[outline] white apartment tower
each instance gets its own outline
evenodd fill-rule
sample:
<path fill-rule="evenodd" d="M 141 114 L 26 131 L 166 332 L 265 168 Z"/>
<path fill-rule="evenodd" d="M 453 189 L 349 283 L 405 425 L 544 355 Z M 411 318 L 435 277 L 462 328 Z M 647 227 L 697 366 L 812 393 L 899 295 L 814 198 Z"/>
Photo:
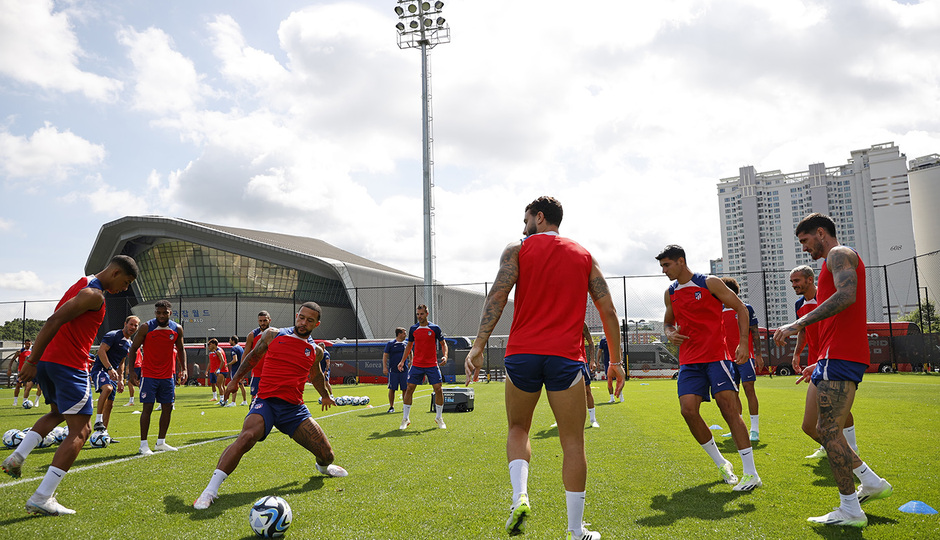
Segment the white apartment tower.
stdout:
<path fill-rule="evenodd" d="M 722 235 L 722 256 L 726 273 L 740 281 L 742 298 L 755 308 L 762 326 L 775 327 L 793 320 L 796 296 L 789 284 L 789 270 L 806 263 L 819 273 L 822 261 L 814 261 L 803 252 L 794 232 L 799 221 L 809 213 L 818 212 L 829 215 L 836 224 L 838 241 L 856 249 L 868 268 L 868 318 L 873 321 L 887 321 L 889 303 L 892 319 L 897 317 L 899 308 L 907 313 L 916 305 L 916 292 L 909 285 L 915 252 L 906 158 L 892 142 L 854 151 L 846 164 L 827 168 L 823 163 L 810 164 L 805 172 L 782 173 L 778 170 L 757 173 L 753 166 L 741 167 L 738 176 L 721 179 L 717 185 Z"/>

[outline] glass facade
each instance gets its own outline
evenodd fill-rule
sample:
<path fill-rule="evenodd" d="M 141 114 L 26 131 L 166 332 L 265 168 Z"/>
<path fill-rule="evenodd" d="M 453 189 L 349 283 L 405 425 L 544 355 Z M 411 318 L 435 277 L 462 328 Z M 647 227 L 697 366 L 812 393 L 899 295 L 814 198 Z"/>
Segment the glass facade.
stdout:
<path fill-rule="evenodd" d="M 321 305 L 333 307 L 351 307 L 346 291 L 341 282 L 308 272 L 188 242 L 175 240 L 156 245 L 135 255 L 140 271 L 138 282 L 144 303 L 166 298 L 246 295 L 287 299 L 316 297 Z"/>

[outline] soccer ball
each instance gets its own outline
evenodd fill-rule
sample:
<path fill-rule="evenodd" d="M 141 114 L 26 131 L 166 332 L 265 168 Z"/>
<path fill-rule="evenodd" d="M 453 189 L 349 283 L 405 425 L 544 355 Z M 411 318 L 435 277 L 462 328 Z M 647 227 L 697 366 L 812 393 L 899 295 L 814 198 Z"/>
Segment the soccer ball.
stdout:
<path fill-rule="evenodd" d="M 25 399 L 22 405 L 23 408 L 28 410 L 29 409 L 33 408 L 34 405 L 32 401 L 28 399 Z"/>
<path fill-rule="evenodd" d="M 39 448 L 44 448 L 49 447 L 57 443 L 54 433 L 51 430 L 40 442 L 38 445 Z"/>
<path fill-rule="evenodd" d="M 361 404 L 361 398 L 357 396 L 353 396 L 351 402 L 352 400 L 352 405 L 357 406 Z"/>
<path fill-rule="evenodd" d="M 18 447 L 22 440 L 24 435 L 22 431 L 17 429 L 10 429 L 4 433 L 2 441 L 5 447 L 10 449 Z"/>
<path fill-rule="evenodd" d="M 90 445 L 94 448 L 104 448 L 108 446 L 111 442 L 111 438 L 107 431 L 96 431 L 90 436 L 89 441 Z"/>
<path fill-rule="evenodd" d="M 361 398 L 362 400 L 361 404 L 363 405 L 367 405 L 370 403 L 370 399 L 369 396 L 365 396 Z"/>
<path fill-rule="evenodd" d="M 68 433 L 67 427 L 59 426 L 53 429 L 51 433 L 54 434 L 55 440 L 56 438 L 56 443 L 61 444 L 63 440 L 67 437 Z"/>
<path fill-rule="evenodd" d="M 276 496 L 265 496 L 254 503 L 249 514 L 249 523 L 253 531 L 259 536 L 267 538 L 283 536 L 291 524 L 292 518 L 292 512 L 290 507 L 284 499 Z"/>
<path fill-rule="evenodd" d="M 346 405 L 346 400 L 345 396 L 339 396 L 334 398 L 335 404 L 338 406 L 342 406 Z"/>

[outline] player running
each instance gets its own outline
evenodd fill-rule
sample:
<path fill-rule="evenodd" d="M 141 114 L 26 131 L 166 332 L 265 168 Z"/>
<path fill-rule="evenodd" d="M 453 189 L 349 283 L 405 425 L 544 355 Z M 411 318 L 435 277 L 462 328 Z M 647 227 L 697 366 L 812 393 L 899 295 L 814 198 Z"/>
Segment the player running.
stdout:
<path fill-rule="evenodd" d="M 807 518 L 812 523 L 865 527 L 869 522 L 859 503 L 889 497 L 893 491 L 891 484 L 870 469 L 848 443 L 843 433 L 858 387 L 870 362 L 870 355 L 867 332 L 865 266 L 857 252 L 837 242 L 835 225 L 827 215 L 814 213 L 807 216 L 797 225 L 795 233 L 804 249 L 814 260 L 823 259 L 817 292 L 817 307 L 796 321 L 777 330 L 773 341 L 784 347 L 788 338 L 814 323 L 818 326 L 819 346 L 815 365 L 806 366 L 797 383 L 808 379 L 816 389 L 817 431 L 819 440 L 825 448 L 830 465 L 840 493 L 840 506 L 822 516 Z M 856 491 L 853 474 L 859 477 L 861 484 Z"/>
<path fill-rule="evenodd" d="M 107 267 L 95 275 L 81 278 L 64 295 L 49 318 L 38 333 L 32 355 L 27 359 L 19 375 L 21 382 L 37 378 L 51 410 L 37 421 L 14 452 L 3 461 L 2 468 L 9 475 L 19 479 L 24 460 L 54 427 L 65 421 L 68 427 L 68 434 L 59 446 L 40 485 L 26 503 L 28 513 L 54 516 L 76 512 L 59 504 L 55 497 L 55 491 L 81 450 L 91 431 L 89 421 L 93 410 L 89 376 L 90 350 L 105 315 L 105 292 L 116 294 L 125 291 L 138 274 L 137 264 L 132 258 L 120 255 L 111 259 Z M 112 379 L 118 376 L 113 368 L 110 373 Z"/>
<path fill-rule="evenodd" d="M 319 361 L 324 352 L 309 335 L 320 323 L 321 308 L 314 302 L 305 302 L 297 313 L 294 328 L 284 329 L 269 328 L 256 340 L 255 345 L 245 358 L 227 389 L 233 392 L 237 386 L 235 381 L 245 376 L 262 357 L 266 357 L 263 376 L 256 396 L 245 419 L 242 430 L 235 441 L 224 450 L 208 485 L 194 503 L 194 509 L 206 510 L 218 496 L 219 487 L 236 468 L 242 456 L 258 442 L 263 441 L 274 427 L 312 453 L 316 458 L 315 468 L 322 474 L 335 477 L 348 476 L 347 470 L 332 463 L 335 457 L 330 443 L 322 429 L 313 419 L 303 400 L 304 385 L 309 380 L 321 396 L 323 411 L 335 404 L 324 386 L 324 378 Z"/>
<path fill-rule="evenodd" d="M 736 365 L 740 379 L 746 395 L 751 423 L 749 438 L 751 442 L 759 442 L 759 403 L 755 388 L 757 372 L 764 367 L 761 351 L 761 341 L 759 331 L 759 323 L 754 310 L 750 304 L 745 303 L 749 318 L 748 327 L 748 350 L 749 358 L 745 363 Z M 725 305 L 722 312 L 726 346 L 729 355 L 733 357 L 739 342 L 737 313 L 731 306 Z M 739 295 L 740 290 L 738 282 L 734 278 L 725 277 L 721 279 L 725 284 L 735 295 Z"/>
<path fill-rule="evenodd" d="M 409 329 L 406 347 L 398 366 L 398 370 L 404 370 L 408 358 L 412 357 L 412 364 L 408 372 L 408 384 L 403 397 L 403 418 L 399 429 L 404 430 L 410 425 L 410 411 L 416 386 L 421 383 L 426 376 L 434 391 L 435 395 L 436 414 L 435 421 L 440 429 L 447 429 L 442 416 L 444 403 L 442 386 L 443 380 L 439 366 L 445 365 L 447 361 L 448 349 L 442 330 L 438 325 L 428 322 L 428 309 L 426 305 L 422 304 L 417 306 L 415 312 L 418 322 Z M 437 359 L 437 347 L 439 343 L 441 350 L 440 365 Z"/>
<path fill-rule="evenodd" d="M 131 315 L 125 319 L 123 328 L 106 333 L 102 339 L 91 372 L 91 379 L 95 387 L 95 391 L 100 394 L 97 404 L 97 413 L 94 430 L 106 432 L 115 399 L 115 394 L 123 391 L 123 384 L 125 368 L 124 362 L 132 342 L 132 338 L 138 327 L 140 322 L 138 317 Z M 118 375 L 118 379 L 112 379 L 109 374 L 115 370 Z M 112 442 L 118 442 L 112 438 Z"/>

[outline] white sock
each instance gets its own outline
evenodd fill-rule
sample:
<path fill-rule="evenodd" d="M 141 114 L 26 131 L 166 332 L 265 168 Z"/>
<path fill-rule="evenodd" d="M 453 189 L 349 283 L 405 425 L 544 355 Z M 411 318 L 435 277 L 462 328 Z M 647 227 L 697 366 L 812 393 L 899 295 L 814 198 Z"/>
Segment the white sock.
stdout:
<path fill-rule="evenodd" d="M 97 414 L 96 417 L 96 422 L 102 422 L 103 424 L 103 414 Z"/>
<path fill-rule="evenodd" d="M 517 459 L 509 462 L 509 470 L 511 483 L 513 491 L 513 504 L 517 503 L 521 495 L 527 495 L 527 482 L 528 478 L 529 462 L 523 459 Z"/>
<path fill-rule="evenodd" d="M 165 444 L 165 439 L 158 438 L 156 442 L 156 444 L 157 446 Z"/>
<path fill-rule="evenodd" d="M 65 471 L 50 465 L 40 485 L 35 493 L 44 499 L 47 499 L 53 495 L 62 479 L 67 471 Z"/>
<path fill-rule="evenodd" d="M 722 455 L 716 445 L 714 438 L 713 438 L 708 442 L 701 445 L 706 452 L 713 460 L 716 466 L 721 466 L 727 461 Z"/>
<path fill-rule="evenodd" d="M 441 419 L 444 407 L 443 405 L 439 405 L 435 404 L 436 410 L 436 418 Z"/>
<path fill-rule="evenodd" d="M 857 468 L 853 469 L 853 472 L 859 479 L 864 486 L 873 487 L 880 485 L 882 478 L 875 473 L 863 461 L 862 465 Z"/>
<path fill-rule="evenodd" d="M 576 534 L 581 535 L 583 530 L 583 516 L 584 510 L 585 492 L 573 492 L 565 491 L 568 521 L 568 530 Z"/>
<path fill-rule="evenodd" d="M 13 453 L 17 454 L 23 461 L 35 447 L 42 441 L 44 437 L 39 435 L 36 431 L 30 430 L 24 437 L 21 443 Z"/>
<path fill-rule="evenodd" d="M 129 402 L 129 403 L 133 404 L 134 402 L 134 397 L 130 397 Z"/>
<path fill-rule="evenodd" d="M 411 405 L 405 405 L 407 404 L 403 405 L 403 421 L 409 419 L 410 417 L 410 413 Z"/>
<path fill-rule="evenodd" d="M 590 408 L 588 410 L 591 423 L 592 422 L 596 422 L 596 408 Z"/>
<path fill-rule="evenodd" d="M 750 415 L 750 430 L 759 432 L 759 415 Z"/>
<path fill-rule="evenodd" d="M 753 448 L 747 448 L 738 451 L 741 457 L 743 466 L 743 474 L 746 475 L 750 474 L 756 476 L 757 474 L 753 454 Z"/>
<path fill-rule="evenodd" d="M 855 426 L 847 427 L 843 429 L 843 433 L 848 443 L 857 454 L 858 452 L 858 448 L 856 439 Z"/>
<path fill-rule="evenodd" d="M 145 449 L 149 449 L 148 442 L 146 439 L 144 439 L 140 441 L 140 447 L 142 450 Z"/>
<path fill-rule="evenodd" d="M 229 475 L 219 469 L 215 469 L 208 485 L 204 491 L 212 494 L 217 495 L 220 487 L 223 482 Z"/>
<path fill-rule="evenodd" d="M 610 395 L 610 401 L 614 401 L 615 400 L 615 396 L 612 392 Z"/>
<path fill-rule="evenodd" d="M 18 402 L 18 397 L 14 397 L 13 406 L 17 406 Z"/>
<path fill-rule="evenodd" d="M 857 516 L 863 514 L 858 498 L 857 493 L 854 492 L 848 495 L 844 495 L 840 493 L 840 497 L 841 503 L 840 508 L 853 516 Z"/>

